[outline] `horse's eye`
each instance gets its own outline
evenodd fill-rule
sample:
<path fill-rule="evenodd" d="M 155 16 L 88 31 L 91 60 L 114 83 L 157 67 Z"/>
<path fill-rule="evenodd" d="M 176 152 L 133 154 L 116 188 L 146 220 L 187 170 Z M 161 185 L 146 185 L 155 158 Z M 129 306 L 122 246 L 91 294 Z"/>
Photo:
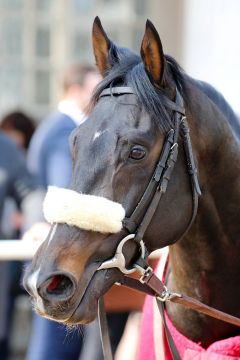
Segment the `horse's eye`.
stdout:
<path fill-rule="evenodd" d="M 132 159 L 136 160 L 140 160 L 144 158 L 146 154 L 146 153 L 145 149 L 141 146 L 137 145 L 138 146 L 133 146 L 130 152 L 129 157 Z"/>

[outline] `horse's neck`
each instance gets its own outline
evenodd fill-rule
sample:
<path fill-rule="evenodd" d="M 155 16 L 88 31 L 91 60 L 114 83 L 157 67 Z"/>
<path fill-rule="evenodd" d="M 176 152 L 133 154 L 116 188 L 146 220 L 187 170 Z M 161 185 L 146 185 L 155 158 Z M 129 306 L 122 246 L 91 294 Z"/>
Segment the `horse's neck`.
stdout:
<path fill-rule="evenodd" d="M 198 160 L 199 175 L 203 194 L 199 202 L 199 209 L 193 225 L 185 237 L 170 248 L 170 270 L 167 285 L 175 291 L 182 292 L 199 299 L 205 303 L 240 317 L 239 301 L 240 297 L 240 289 L 238 285 L 240 270 L 239 254 L 240 246 L 240 227 L 239 214 L 240 192 L 240 150 L 239 145 L 225 119 L 210 103 L 201 110 L 200 104 L 194 104 L 198 109 L 199 119 L 197 119 L 199 126 L 196 136 L 192 136 L 193 143 L 195 143 L 195 154 Z M 219 339 L 240 333 L 237 329 L 232 326 L 201 315 L 173 304 L 169 304 L 168 310 L 171 317 L 179 330 L 192 339 L 198 341 L 202 340 L 205 346 Z M 191 127 L 194 128 L 194 124 L 190 117 Z"/>

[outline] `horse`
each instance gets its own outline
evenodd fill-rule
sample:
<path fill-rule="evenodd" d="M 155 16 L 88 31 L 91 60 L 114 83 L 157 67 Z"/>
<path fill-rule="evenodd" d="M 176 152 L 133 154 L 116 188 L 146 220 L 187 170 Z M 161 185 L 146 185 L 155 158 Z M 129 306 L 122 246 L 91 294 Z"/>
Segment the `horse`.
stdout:
<path fill-rule="evenodd" d="M 239 204 L 240 200 L 240 126 L 237 118 L 223 96 L 208 84 L 194 79 L 187 75 L 173 58 L 164 54 L 161 39 L 153 24 L 148 19 L 141 45 L 140 56 L 130 50 L 116 45 L 107 35 L 98 17 L 93 22 L 92 41 L 97 68 L 104 78 L 93 95 L 88 119 L 73 132 L 70 139 L 73 165 L 73 172 L 70 189 L 52 189 L 55 194 L 48 203 L 46 213 L 52 205 L 55 209 L 46 216 L 53 225 L 46 240 L 40 247 L 25 274 L 24 286 L 33 299 L 35 309 L 40 315 L 65 324 L 90 323 L 97 315 L 97 301 L 115 282 L 120 283 L 124 275 L 115 267 L 100 267 L 105 261 L 112 258 L 121 244 L 121 250 L 124 255 L 124 268 L 126 273 L 144 253 L 169 246 L 169 255 L 165 284 L 169 289 L 186 294 L 210 306 L 238 317 L 240 316 L 240 289 L 237 285 L 240 272 L 239 252 L 240 248 Z M 177 330 L 193 341 L 201 343 L 204 348 L 216 341 L 239 335 L 239 328 L 169 301 L 166 305 L 166 312 Z M 146 208 L 150 207 L 155 196 L 164 186 L 160 201 L 156 201 L 151 215 L 146 219 Z M 167 149 L 172 154 L 167 160 L 167 173 L 162 174 L 161 161 Z M 161 187 L 157 186 L 145 197 L 146 189 L 152 186 L 153 177 L 157 181 L 162 180 Z M 141 237 L 140 241 L 135 241 L 136 232 Z M 188 140 L 188 150 L 186 155 L 186 136 Z M 144 197 L 146 206 L 141 206 Z"/>

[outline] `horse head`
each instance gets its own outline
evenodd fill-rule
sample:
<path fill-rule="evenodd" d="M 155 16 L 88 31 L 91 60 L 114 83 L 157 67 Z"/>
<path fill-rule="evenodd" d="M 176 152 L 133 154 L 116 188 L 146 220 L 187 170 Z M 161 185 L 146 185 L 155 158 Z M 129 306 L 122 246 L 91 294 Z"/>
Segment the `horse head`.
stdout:
<path fill-rule="evenodd" d="M 135 233 L 138 224 L 131 223 L 131 217 L 157 171 L 161 171 L 161 155 L 170 142 L 168 155 L 172 151 L 176 135 L 171 133 L 174 128 L 174 108 L 170 108 L 179 92 L 183 95 L 184 90 L 181 81 L 181 72 L 174 71 L 175 61 L 164 55 L 160 38 L 151 22 L 147 21 L 139 56 L 127 49 L 116 46 L 107 36 L 98 18 L 93 23 L 93 47 L 97 66 L 103 78 L 92 99 L 91 109 L 88 119 L 71 134 L 70 143 L 72 153 L 73 171 L 70 189 L 50 189 L 45 202 L 45 210 L 48 220 L 53 223 L 49 235 L 36 254 L 25 275 L 24 282 L 27 290 L 33 298 L 35 310 L 45 317 L 65 323 L 87 323 L 96 317 L 98 299 L 116 282 L 124 275 L 116 268 L 97 270 L 105 260 L 113 257 L 121 241 L 132 232 Z M 144 243 L 149 252 L 176 242 L 184 232 L 190 222 L 192 213 L 192 193 L 182 143 L 179 143 L 179 154 L 168 185 L 144 233 Z M 132 268 L 135 261 L 143 251 L 132 235 L 123 245 L 122 250 L 125 257 L 125 270 Z M 146 209 L 141 208 L 138 215 L 140 223 L 144 216 Z M 146 201 L 147 206 L 154 194 L 150 193 Z"/>

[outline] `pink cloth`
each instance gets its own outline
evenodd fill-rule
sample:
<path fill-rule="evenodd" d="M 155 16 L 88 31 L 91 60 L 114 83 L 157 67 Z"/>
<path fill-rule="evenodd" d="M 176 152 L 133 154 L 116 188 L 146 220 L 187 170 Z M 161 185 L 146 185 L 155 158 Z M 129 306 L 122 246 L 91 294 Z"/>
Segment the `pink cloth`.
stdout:
<path fill-rule="evenodd" d="M 237 336 L 217 341 L 212 344 L 206 349 L 199 344 L 192 341 L 179 332 L 176 328 L 172 323 L 166 314 L 167 325 L 176 345 L 179 352 L 180 357 L 184 360 L 227 360 L 240 359 L 240 336 Z"/>
<path fill-rule="evenodd" d="M 166 321 L 170 332 L 173 338 L 181 359 L 186 360 L 240 360 L 240 336 L 233 337 L 218 341 L 212 344 L 206 349 L 199 344 L 192 341 L 179 332 L 170 320 L 166 312 Z M 153 316 L 154 312 L 153 308 L 155 299 L 151 296 L 147 296 L 145 302 L 143 310 L 143 314 L 140 332 L 140 337 L 139 352 L 136 360 L 157 360 L 155 351 L 156 339 L 154 342 L 154 335 Z M 166 338 L 161 341 L 161 336 L 158 342 L 157 340 L 157 345 L 165 348 L 165 358 L 159 360 L 173 360 L 169 350 Z"/>
<path fill-rule="evenodd" d="M 153 335 L 153 310 L 152 297 L 148 296 L 147 296 L 144 304 L 140 332 L 140 336 L 139 353 L 137 359 L 138 360 L 155 360 L 154 342 Z"/>

